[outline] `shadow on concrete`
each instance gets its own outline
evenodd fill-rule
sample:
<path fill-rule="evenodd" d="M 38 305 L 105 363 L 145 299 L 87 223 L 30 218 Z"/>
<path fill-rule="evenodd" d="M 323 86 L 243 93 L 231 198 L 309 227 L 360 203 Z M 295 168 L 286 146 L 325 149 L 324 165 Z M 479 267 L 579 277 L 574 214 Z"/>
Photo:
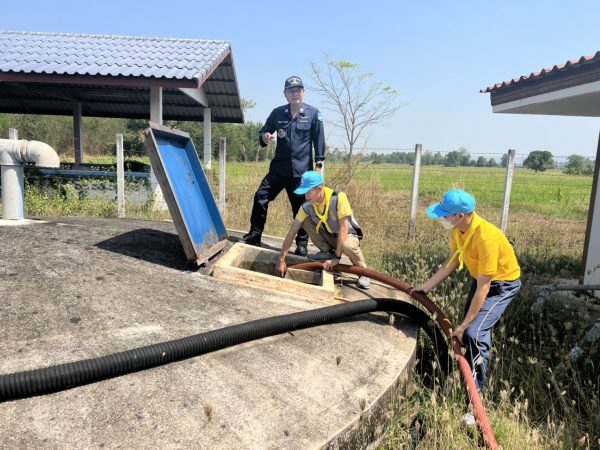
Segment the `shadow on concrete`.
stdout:
<path fill-rule="evenodd" d="M 197 265 L 187 261 L 183 248 L 178 236 L 175 234 L 153 229 L 143 228 L 124 233 L 95 244 L 98 248 L 174 269 L 185 271 L 194 271 L 198 270 Z"/>

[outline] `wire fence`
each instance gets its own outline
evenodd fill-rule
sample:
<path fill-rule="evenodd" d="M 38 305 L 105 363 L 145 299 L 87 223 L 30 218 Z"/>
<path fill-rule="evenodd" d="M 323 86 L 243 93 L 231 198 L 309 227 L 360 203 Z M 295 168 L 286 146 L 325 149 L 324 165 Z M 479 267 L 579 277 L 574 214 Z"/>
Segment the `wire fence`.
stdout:
<path fill-rule="evenodd" d="M 392 230 L 396 233 L 408 233 L 414 167 L 403 165 L 381 165 L 359 162 L 350 169 L 343 163 L 330 163 L 326 165 L 326 184 L 347 192 L 359 221 L 370 223 L 384 230 Z M 532 220 L 543 229 L 551 224 L 563 226 L 568 224 L 584 234 L 593 178 L 568 176 L 558 173 L 535 173 L 526 169 L 516 169 L 511 184 L 510 206 L 508 210 L 507 229 L 509 233 L 526 217 L 529 224 Z M 478 211 L 491 221 L 500 224 L 506 189 L 506 168 L 452 167 L 421 166 L 417 206 L 417 225 L 426 220 L 425 207 L 438 201 L 446 190 L 453 188 L 461 188 L 473 193 L 478 203 Z M 248 228 L 254 193 L 269 168 L 266 163 L 227 163 L 225 218 L 241 229 Z M 289 226 L 291 214 L 286 196 L 283 192 L 270 207 L 267 229 L 280 236 L 286 229 L 278 226 L 279 221 Z M 212 177 L 213 192 L 217 192 L 218 178 Z M 349 170 L 353 176 L 348 177 Z"/>

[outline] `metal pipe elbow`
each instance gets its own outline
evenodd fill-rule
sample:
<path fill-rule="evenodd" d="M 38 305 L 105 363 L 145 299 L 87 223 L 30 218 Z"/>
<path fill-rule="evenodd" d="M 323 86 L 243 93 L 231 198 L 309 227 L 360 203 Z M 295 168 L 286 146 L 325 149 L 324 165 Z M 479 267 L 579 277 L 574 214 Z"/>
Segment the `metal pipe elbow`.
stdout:
<path fill-rule="evenodd" d="M 33 163 L 38 167 L 58 168 L 61 164 L 57 153 L 52 147 L 45 143 L 33 140 L 29 141 L 26 140 L 0 139 L 0 165 L 9 165 L 7 166 L 21 165 L 26 162 Z"/>

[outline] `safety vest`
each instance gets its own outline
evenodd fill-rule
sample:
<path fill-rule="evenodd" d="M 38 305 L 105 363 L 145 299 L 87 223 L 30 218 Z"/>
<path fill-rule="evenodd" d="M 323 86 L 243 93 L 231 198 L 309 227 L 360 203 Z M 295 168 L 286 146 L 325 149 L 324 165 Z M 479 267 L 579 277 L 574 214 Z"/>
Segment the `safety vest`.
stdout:
<path fill-rule="evenodd" d="M 340 222 L 337 213 L 338 193 L 334 191 L 331 196 L 327 220 L 327 224 L 330 229 L 332 234 L 337 235 L 340 229 Z M 358 223 L 352 214 L 349 219 L 349 234 L 355 235 L 361 240 L 363 236 L 363 233 Z M 311 202 L 306 202 L 301 206 L 310 217 L 314 224 L 318 224 L 320 220 L 315 210 L 315 208 Z M 319 232 L 324 231 L 328 232 L 327 227 L 321 225 Z"/>

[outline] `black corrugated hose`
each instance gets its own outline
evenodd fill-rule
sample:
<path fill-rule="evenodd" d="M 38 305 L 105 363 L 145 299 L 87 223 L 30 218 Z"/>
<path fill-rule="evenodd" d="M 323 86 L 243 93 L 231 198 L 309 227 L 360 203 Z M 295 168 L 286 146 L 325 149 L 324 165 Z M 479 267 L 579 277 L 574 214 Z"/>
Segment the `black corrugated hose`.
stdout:
<path fill-rule="evenodd" d="M 396 300 L 383 298 L 357 301 L 306 311 L 256 320 L 175 340 L 160 343 L 95 358 L 72 362 L 31 370 L 0 375 L 0 402 L 55 392 L 158 366 L 200 355 L 242 343 L 282 333 L 324 324 L 357 315 L 378 311 L 400 314 L 408 318 L 426 331 L 433 343 L 443 369 L 447 372 L 449 366 L 448 353 L 448 345 L 443 334 L 426 313 L 412 304 Z"/>

